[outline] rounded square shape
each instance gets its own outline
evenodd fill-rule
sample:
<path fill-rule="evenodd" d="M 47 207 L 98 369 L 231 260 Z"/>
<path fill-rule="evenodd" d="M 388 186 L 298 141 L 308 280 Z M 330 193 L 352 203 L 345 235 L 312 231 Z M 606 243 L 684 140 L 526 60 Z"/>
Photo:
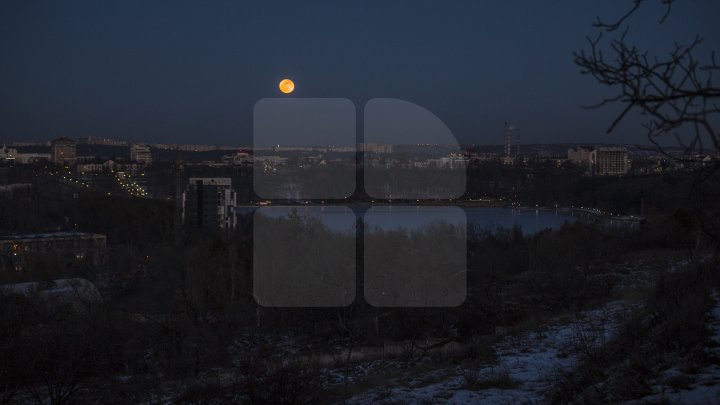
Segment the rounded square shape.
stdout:
<path fill-rule="evenodd" d="M 461 208 L 446 206 L 439 207 L 409 206 L 375 206 L 366 212 L 364 219 L 364 297 L 369 304 L 378 307 L 453 307 L 464 303 L 467 293 L 466 270 L 467 256 L 467 222 L 465 213 Z"/>
<path fill-rule="evenodd" d="M 262 207 L 256 210 L 253 219 L 253 292 L 256 303 L 268 307 L 338 307 L 350 305 L 355 300 L 356 278 L 356 231 L 356 216 L 350 208 L 342 206 L 279 207 Z"/>
<path fill-rule="evenodd" d="M 356 113 L 354 104 L 347 99 L 335 98 L 264 98 L 255 103 L 253 114 L 253 146 L 254 156 L 253 171 L 254 191 L 260 198 L 294 200 L 319 199 L 340 199 L 351 196 L 355 192 L 356 160 Z"/>

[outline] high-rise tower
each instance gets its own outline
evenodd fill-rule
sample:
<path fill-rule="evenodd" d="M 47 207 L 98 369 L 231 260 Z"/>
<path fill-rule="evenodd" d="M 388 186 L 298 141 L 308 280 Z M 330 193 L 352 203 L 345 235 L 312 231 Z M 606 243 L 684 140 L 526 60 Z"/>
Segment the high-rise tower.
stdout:
<path fill-rule="evenodd" d="M 507 120 L 504 125 L 504 161 L 506 164 L 510 163 L 511 155 L 512 132 L 512 127 L 508 125 Z"/>

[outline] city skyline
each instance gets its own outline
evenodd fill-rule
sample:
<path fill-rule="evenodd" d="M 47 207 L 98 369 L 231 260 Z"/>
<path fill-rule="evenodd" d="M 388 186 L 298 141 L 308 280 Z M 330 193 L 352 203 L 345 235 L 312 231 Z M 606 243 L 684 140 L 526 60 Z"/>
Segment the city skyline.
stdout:
<path fill-rule="evenodd" d="M 6 142 L 46 140 L 57 136 L 122 138 L 132 142 L 250 145 L 252 106 L 263 97 L 346 97 L 358 106 L 358 114 L 367 100 L 377 97 L 396 97 L 424 106 L 444 121 L 461 143 L 495 144 L 502 135 L 505 120 L 519 125 L 528 144 L 573 142 L 646 144 L 641 116 L 632 115 L 609 136 L 604 133 L 618 112 L 617 106 L 587 111 L 580 107 L 596 103 L 606 92 L 593 79 L 581 75 L 571 53 L 586 47 L 586 36 L 595 34 L 591 25 L 596 16 L 611 18 L 620 14 L 617 6 L 595 2 L 590 5 L 568 2 L 541 5 L 528 2 L 518 5 L 461 2 L 440 6 L 439 2 L 349 4 L 336 19 L 338 5 L 328 2 L 301 5 L 296 3 L 201 5 L 158 3 L 119 3 L 110 6 L 81 1 L 59 4 L 41 2 L 2 4 L 0 46 L 7 57 L 0 63 L 0 82 L 5 90 L 0 98 L 0 139 Z M 720 5 L 707 1 L 677 4 L 667 22 L 657 25 L 665 9 L 658 4 L 646 8 L 633 19 L 629 35 L 639 46 L 662 55 L 676 40 L 691 40 L 695 34 L 704 34 L 709 45 L 719 34 L 712 17 Z M 297 87 L 291 95 L 282 95 L 276 85 L 285 76 L 295 81 Z"/>

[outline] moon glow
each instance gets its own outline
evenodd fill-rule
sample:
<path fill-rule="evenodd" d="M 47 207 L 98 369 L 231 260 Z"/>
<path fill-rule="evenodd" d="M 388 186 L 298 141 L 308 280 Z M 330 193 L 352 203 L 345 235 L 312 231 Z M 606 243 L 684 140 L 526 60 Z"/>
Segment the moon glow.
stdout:
<path fill-rule="evenodd" d="M 281 92 L 282 92 L 286 94 L 292 93 L 294 91 L 295 85 L 293 81 L 289 79 L 283 79 L 279 84 L 278 86 Z"/>

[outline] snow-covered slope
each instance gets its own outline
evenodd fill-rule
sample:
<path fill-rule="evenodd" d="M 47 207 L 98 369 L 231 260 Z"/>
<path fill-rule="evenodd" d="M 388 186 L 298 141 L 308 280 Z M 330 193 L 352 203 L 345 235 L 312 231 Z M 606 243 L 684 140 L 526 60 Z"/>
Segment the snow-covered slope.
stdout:
<path fill-rule="evenodd" d="M 567 322 L 557 319 L 542 327 L 524 334 L 507 336 L 493 346 L 498 361 L 494 364 L 471 369 L 458 367 L 448 374 L 436 371 L 419 375 L 412 382 L 389 381 L 384 386 L 364 392 L 349 399 L 348 404 L 368 404 L 382 402 L 415 404 L 430 403 L 474 404 L 481 403 L 499 404 L 540 403 L 554 383 L 554 375 L 571 370 L 583 350 L 602 344 L 614 334 L 628 308 L 623 302 L 615 301 L 597 309 L 584 312 Z M 426 385 L 422 381 L 434 381 Z"/>

